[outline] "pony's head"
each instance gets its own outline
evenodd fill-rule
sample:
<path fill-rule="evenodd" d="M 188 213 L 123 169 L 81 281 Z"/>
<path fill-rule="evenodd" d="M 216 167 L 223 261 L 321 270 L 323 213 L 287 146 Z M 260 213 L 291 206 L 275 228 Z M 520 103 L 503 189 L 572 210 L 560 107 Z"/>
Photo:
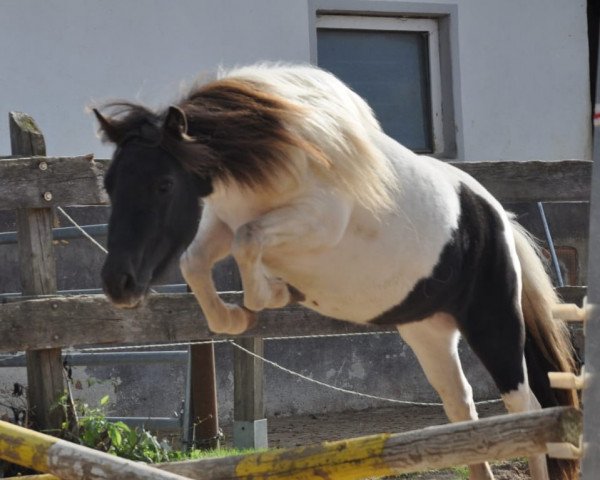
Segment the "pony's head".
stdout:
<path fill-rule="evenodd" d="M 98 110 L 94 110 L 104 139 L 116 145 L 111 165 L 106 174 L 104 184 L 112 205 L 108 231 L 108 254 L 102 270 L 103 287 L 107 296 L 115 306 L 130 308 L 137 306 L 144 297 L 152 281 L 163 272 L 172 260 L 179 257 L 192 240 L 196 232 L 200 213 L 199 198 L 210 194 L 212 190 L 211 178 L 185 169 L 178 159 L 176 145 L 184 140 L 187 127 L 185 114 L 176 107 L 171 107 L 160 116 L 140 106 L 122 103 L 111 106 L 120 108 L 119 114 L 113 117 L 103 116 Z"/>
<path fill-rule="evenodd" d="M 125 307 L 135 307 L 144 296 L 150 284 L 168 264 L 182 253 L 192 240 L 197 229 L 199 214 L 199 197 L 209 196 L 213 190 L 232 182 L 249 189 L 276 190 L 283 175 L 297 179 L 303 163 L 291 160 L 290 150 L 302 151 L 327 171 L 330 162 L 321 150 L 292 127 L 305 117 L 306 109 L 268 91 L 261 83 L 233 79 L 222 79 L 193 89 L 178 105 L 156 113 L 144 107 L 126 102 L 108 104 L 114 114 L 106 116 L 94 110 L 104 140 L 116 145 L 112 163 L 105 177 L 105 186 L 112 204 L 108 236 L 109 253 L 102 271 L 104 290 L 114 304 Z"/>

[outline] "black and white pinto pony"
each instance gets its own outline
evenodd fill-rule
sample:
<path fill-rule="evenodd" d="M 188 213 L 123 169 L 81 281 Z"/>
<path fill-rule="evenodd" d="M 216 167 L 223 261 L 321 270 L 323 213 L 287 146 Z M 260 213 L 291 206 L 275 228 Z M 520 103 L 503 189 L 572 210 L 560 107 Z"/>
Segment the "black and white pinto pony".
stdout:
<path fill-rule="evenodd" d="M 509 412 L 525 412 L 549 406 L 577 404 L 574 391 L 553 392 L 545 375 L 549 370 L 572 371 L 573 357 L 565 327 L 552 319 L 550 307 L 558 301 L 533 241 L 491 194 L 469 175 L 441 161 L 414 153 L 384 134 L 367 103 L 332 75 L 311 66 L 254 65 L 225 72 L 193 89 L 177 105 L 158 112 L 127 102 L 108 103 L 105 115 L 94 109 L 104 138 L 117 146 L 104 182 L 112 203 L 108 242 L 109 253 L 102 272 L 105 293 L 116 306 L 130 308 L 140 304 L 155 279 L 173 259 L 180 258 L 181 271 L 200 304 L 211 331 L 233 334 L 243 333 L 255 323 L 256 312 L 297 302 L 326 316 L 361 324 L 393 324 L 415 353 L 430 383 L 438 392 L 451 422 L 477 419 L 472 390 L 463 373 L 456 348 L 461 334 L 493 377 Z M 244 306 L 224 304 L 217 294 L 211 275 L 213 264 L 231 253 L 239 266 L 244 290 Z M 530 469 L 534 480 L 574 478 L 575 466 L 566 462 L 550 462 L 542 455 L 530 458 Z M 470 466 L 471 479 L 493 479 L 488 463 Z"/>

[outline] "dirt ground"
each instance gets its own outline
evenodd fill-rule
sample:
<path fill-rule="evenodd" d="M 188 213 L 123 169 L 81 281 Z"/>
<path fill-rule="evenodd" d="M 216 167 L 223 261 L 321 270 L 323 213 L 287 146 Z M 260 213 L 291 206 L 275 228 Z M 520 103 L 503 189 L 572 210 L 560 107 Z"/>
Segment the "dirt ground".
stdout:
<path fill-rule="evenodd" d="M 268 418 L 269 447 L 282 448 L 290 447 L 386 432 L 397 433 L 447 423 L 443 410 L 439 407 L 426 407 L 401 406 L 348 412 L 334 412 L 312 415 L 302 415 Z M 526 462 L 516 461 L 497 463 L 492 466 L 497 480 L 522 480 L 529 479 Z M 403 475 L 401 479 L 438 480 L 446 480 L 465 479 L 456 469 L 407 475 Z M 506 413 L 500 404 L 478 406 L 479 415 L 483 417 Z M 226 442 L 231 439 L 231 426 L 223 426 Z"/>

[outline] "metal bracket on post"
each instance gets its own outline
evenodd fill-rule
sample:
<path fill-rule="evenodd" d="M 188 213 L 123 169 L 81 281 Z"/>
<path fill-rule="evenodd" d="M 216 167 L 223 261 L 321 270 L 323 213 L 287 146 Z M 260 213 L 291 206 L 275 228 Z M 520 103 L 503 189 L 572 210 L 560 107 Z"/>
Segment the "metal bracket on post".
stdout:
<path fill-rule="evenodd" d="M 247 449 L 251 448 L 256 449 L 264 449 L 268 447 L 267 419 L 259 419 L 261 420 L 247 421 L 235 420 L 233 426 L 233 435 L 235 447 L 241 449 Z"/>

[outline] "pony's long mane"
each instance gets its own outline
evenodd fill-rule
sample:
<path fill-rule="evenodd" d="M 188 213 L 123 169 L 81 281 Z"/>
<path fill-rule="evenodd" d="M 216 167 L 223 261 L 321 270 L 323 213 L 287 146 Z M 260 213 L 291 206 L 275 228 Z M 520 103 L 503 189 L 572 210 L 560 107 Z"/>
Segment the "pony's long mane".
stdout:
<path fill-rule="evenodd" d="M 391 191 L 396 187 L 397 179 L 389 161 L 375 145 L 374 137 L 382 132 L 369 106 L 357 95 L 332 75 L 313 67 L 258 65 L 221 73 L 216 80 L 195 86 L 177 105 L 185 114 L 188 124 L 187 134 L 180 138 L 156 130 L 167 112 L 155 113 L 145 107 L 125 102 L 117 102 L 107 105 L 118 113 L 110 118 L 113 137 L 120 138 L 137 134 L 152 141 L 153 137 L 179 160 L 187 170 L 225 182 L 233 181 L 244 187 L 274 186 L 282 175 L 297 177 L 307 168 L 349 194 L 365 207 L 376 212 L 393 206 Z"/>
<path fill-rule="evenodd" d="M 270 98 L 281 100 L 302 114 L 288 116 L 282 124 L 289 133 L 302 141 L 310 149 L 303 149 L 310 166 L 316 173 L 328 179 L 330 183 L 348 193 L 361 204 L 372 211 L 392 208 L 394 204 L 391 193 L 397 186 L 398 181 L 390 162 L 374 143 L 374 137 L 381 134 L 380 126 L 366 102 L 333 75 L 315 67 L 260 64 L 221 72 L 218 80 L 209 85 L 219 88 L 221 82 L 233 82 L 253 85 Z M 286 155 L 281 158 L 281 169 L 287 163 L 299 160 L 294 156 Z M 320 152 L 318 156 L 312 155 L 314 151 Z"/>

